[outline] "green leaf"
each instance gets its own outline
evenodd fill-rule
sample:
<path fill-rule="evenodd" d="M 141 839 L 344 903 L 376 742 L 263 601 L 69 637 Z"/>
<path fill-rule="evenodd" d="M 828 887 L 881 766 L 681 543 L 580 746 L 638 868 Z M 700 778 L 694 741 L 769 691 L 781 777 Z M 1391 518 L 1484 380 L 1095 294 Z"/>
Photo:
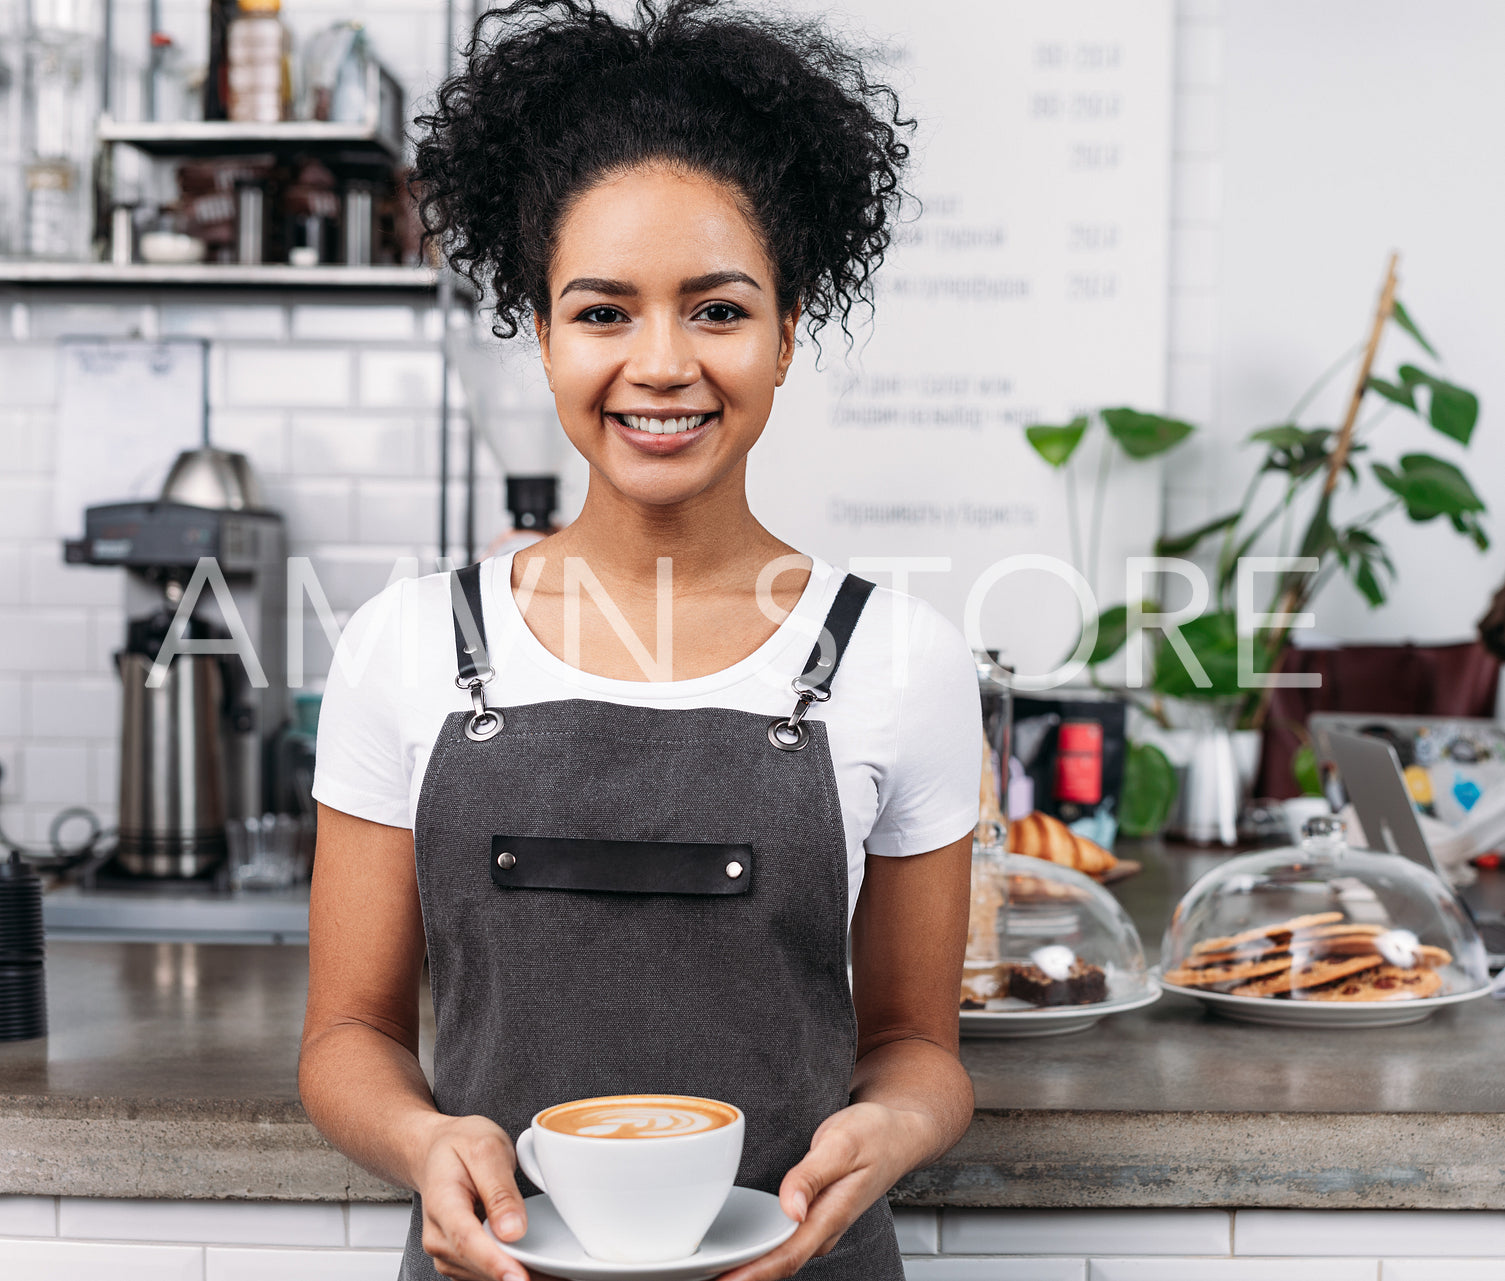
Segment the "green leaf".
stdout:
<path fill-rule="evenodd" d="M 1236 524 L 1242 513 L 1237 511 L 1211 521 L 1189 532 L 1179 535 L 1162 537 L 1155 543 L 1155 553 L 1160 556 L 1179 556 L 1191 551 L 1210 535 L 1227 530 Z"/>
<path fill-rule="evenodd" d="M 1238 682 L 1236 616 L 1231 612 L 1211 612 L 1180 625 L 1180 632 L 1210 682 L 1209 686 L 1198 686 L 1193 674 L 1182 662 L 1168 639 L 1162 641 L 1158 648 L 1153 687 L 1159 693 L 1173 696 L 1203 698 L 1238 695 L 1241 691 Z"/>
<path fill-rule="evenodd" d="M 1330 428 L 1304 428 L 1294 424 L 1285 424 L 1252 433 L 1248 440 L 1269 445 L 1269 452 L 1261 468 L 1262 471 L 1285 471 L 1295 480 L 1304 479 L 1328 464 L 1329 444 L 1334 434 Z"/>
<path fill-rule="evenodd" d="M 1291 767 L 1295 782 L 1304 796 L 1323 796 L 1323 791 L 1320 770 L 1314 745 L 1309 741 L 1300 746 L 1292 759 Z"/>
<path fill-rule="evenodd" d="M 1372 608 L 1384 603 L 1387 591 L 1374 570 L 1372 562 L 1367 559 L 1359 558 L 1354 561 L 1350 573 L 1351 580 Z"/>
<path fill-rule="evenodd" d="M 1028 441 L 1043 460 L 1053 467 L 1060 468 L 1068 461 L 1081 441 L 1088 425 L 1088 419 L 1083 416 L 1076 418 L 1066 425 L 1034 425 L 1026 427 L 1025 432 Z"/>
<path fill-rule="evenodd" d="M 1489 539 L 1478 518 L 1477 514 L 1469 512 L 1449 517 L 1456 531 L 1471 538 L 1478 550 L 1483 551 L 1488 550 L 1490 543 Z"/>
<path fill-rule="evenodd" d="M 1469 443 L 1479 412 L 1479 398 L 1468 390 L 1438 378 L 1412 365 L 1402 365 L 1398 372 L 1402 381 L 1409 390 L 1421 384 L 1429 389 L 1428 419 L 1434 428 L 1465 445 Z"/>
<path fill-rule="evenodd" d="M 1193 426 L 1184 422 L 1123 407 L 1103 410 L 1101 416 L 1109 432 L 1131 458 L 1141 459 L 1156 456 L 1174 447 L 1195 430 Z"/>
<path fill-rule="evenodd" d="M 1098 629 L 1096 641 L 1087 662 L 1090 667 L 1108 660 L 1125 644 L 1127 637 L 1127 606 L 1117 605 L 1101 612 L 1098 617 Z"/>
<path fill-rule="evenodd" d="M 1399 459 L 1399 472 L 1382 463 L 1373 464 L 1374 473 L 1381 483 L 1401 498 L 1411 519 L 1418 522 L 1428 521 L 1440 515 L 1452 517 L 1485 511 L 1485 505 L 1459 468 L 1441 459 L 1426 454 L 1406 454 Z"/>
<path fill-rule="evenodd" d="M 1283 424 L 1251 432 L 1247 439 L 1252 442 L 1264 443 L 1281 450 L 1299 447 L 1306 441 L 1314 430 L 1319 431 L 1323 429 L 1307 429 L 1295 424 Z"/>
<path fill-rule="evenodd" d="M 1440 359 L 1436 351 L 1421 333 L 1398 298 L 1393 303 L 1392 317 L 1398 325 L 1414 339 L 1425 351 L 1435 359 Z"/>
<path fill-rule="evenodd" d="M 1414 412 L 1417 410 L 1413 388 L 1409 385 L 1392 383 L 1377 377 L 1371 377 L 1368 381 L 1367 387 L 1385 399 Z"/>
<path fill-rule="evenodd" d="M 1129 837 L 1147 837 L 1159 834 L 1167 823 L 1179 789 L 1179 783 L 1175 769 L 1163 751 L 1150 743 L 1129 742 L 1125 758 L 1121 794 L 1119 831 Z"/>

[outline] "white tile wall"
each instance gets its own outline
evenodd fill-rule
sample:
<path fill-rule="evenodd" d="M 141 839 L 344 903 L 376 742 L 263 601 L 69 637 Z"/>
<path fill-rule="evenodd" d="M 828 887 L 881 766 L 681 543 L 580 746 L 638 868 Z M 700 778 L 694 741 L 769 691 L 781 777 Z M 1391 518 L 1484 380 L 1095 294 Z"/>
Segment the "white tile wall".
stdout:
<path fill-rule="evenodd" d="M 388 1250 L 316 1251 L 311 1250 L 209 1248 L 206 1252 L 205 1281 L 393 1281 L 401 1264 L 401 1252 Z"/>
<path fill-rule="evenodd" d="M 56 1235 L 56 1198 L 36 1196 L 0 1196 L 0 1236 L 44 1237 Z"/>
<path fill-rule="evenodd" d="M 937 1211 L 898 1208 L 893 1211 L 898 1241 L 901 1252 L 906 1255 L 926 1255 L 939 1253 L 939 1217 Z"/>
<path fill-rule="evenodd" d="M 204 1248 L 191 1246 L 102 1244 L 37 1240 L 0 1240 L 0 1273 L 9 1281 L 107 1281 L 204 1281 Z"/>
<path fill-rule="evenodd" d="M 277 1244 L 311 1246 L 344 1246 L 346 1238 L 344 1209 L 339 1203 L 245 1203 L 212 1201 L 122 1200 L 63 1197 L 59 1200 L 58 1235 L 68 1238 L 213 1243 Z"/>
<path fill-rule="evenodd" d="M 1220 1254 L 1230 1253 L 1230 1223 L 1228 1213 L 1218 1210 L 1185 1210 L 1101 1211 L 943 1210 L 940 1216 L 940 1248 L 946 1254 L 1139 1254 L 1164 1256 Z"/>
<path fill-rule="evenodd" d="M 905 1281 L 1086 1281 L 1088 1262 L 1084 1259 L 1044 1258 L 1000 1259 L 996 1258 L 905 1259 Z"/>
<path fill-rule="evenodd" d="M 1500 1259 L 1449 1259 L 1443 1260 L 1410 1258 L 1412 1259 L 1385 1259 L 1381 1267 L 1381 1281 L 1498 1281 L 1505 1272 L 1505 1266 Z"/>
<path fill-rule="evenodd" d="M 1237 1255 L 1353 1255 L 1360 1254 L 1432 1256 L 1505 1256 L 1505 1211 L 1419 1211 L 1401 1215 L 1383 1211 L 1270 1211 L 1248 1210 L 1238 1213 L 1233 1247 Z M 1501 1275 L 1505 1277 L 1505 1263 L 1501 1263 Z"/>
<path fill-rule="evenodd" d="M 405 1242 L 412 1209 L 407 1205 L 381 1205 L 352 1203 L 348 1207 L 348 1240 L 351 1247 L 378 1248 L 401 1248 Z"/>
<path fill-rule="evenodd" d="M 1318 1261 L 1290 1259 L 1267 1260 L 1195 1259 L 1166 1260 L 1150 1259 L 1092 1259 L 1088 1275 L 1089 1281 L 1379 1281 L 1379 1263 L 1371 1259 L 1326 1259 Z"/>

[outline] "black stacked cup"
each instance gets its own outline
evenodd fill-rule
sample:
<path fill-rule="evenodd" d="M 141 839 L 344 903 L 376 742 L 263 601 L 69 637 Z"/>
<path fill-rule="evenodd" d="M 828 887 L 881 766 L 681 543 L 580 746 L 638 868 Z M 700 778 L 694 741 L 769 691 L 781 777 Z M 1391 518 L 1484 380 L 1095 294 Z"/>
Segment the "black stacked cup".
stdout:
<path fill-rule="evenodd" d="M 26 1040 L 47 1035 L 44 971 L 45 946 L 42 907 L 42 883 L 36 871 L 22 860 L 18 852 L 13 850 L 8 860 L 0 861 L 0 1041 Z"/>

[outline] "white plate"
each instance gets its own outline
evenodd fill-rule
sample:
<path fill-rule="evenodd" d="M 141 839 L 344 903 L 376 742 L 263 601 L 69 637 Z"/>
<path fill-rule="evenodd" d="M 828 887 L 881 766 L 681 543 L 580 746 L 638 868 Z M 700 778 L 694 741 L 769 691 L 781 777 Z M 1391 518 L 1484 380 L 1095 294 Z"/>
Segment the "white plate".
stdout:
<path fill-rule="evenodd" d="M 526 1266 L 571 1281 L 612 1281 L 621 1277 L 640 1281 L 706 1281 L 765 1254 L 788 1239 L 799 1225 L 785 1216 L 776 1196 L 754 1189 L 735 1186 L 695 1254 L 680 1260 L 657 1263 L 618 1264 L 597 1260 L 587 1256 L 545 1193 L 526 1198 L 528 1230 L 519 1241 L 502 1244 L 502 1249 Z"/>
<path fill-rule="evenodd" d="M 1490 993 L 1489 985 L 1448 995 L 1408 1000 L 1367 1002 L 1327 1002 L 1239 996 L 1174 985 L 1159 979 L 1166 991 L 1196 999 L 1224 1016 L 1242 1021 L 1271 1026 L 1325 1028 L 1375 1028 L 1395 1026 L 1422 1021 L 1442 1008 L 1474 1000 Z"/>
<path fill-rule="evenodd" d="M 1094 1004 L 1039 1007 L 1020 1005 L 1015 1009 L 966 1010 L 960 1011 L 960 1033 L 963 1038 L 996 1039 L 1053 1036 L 1085 1030 L 1104 1017 L 1148 1006 L 1159 998 L 1162 989 L 1154 979 L 1146 979 L 1145 984 L 1137 984 L 1113 993 L 1108 1000 Z"/>

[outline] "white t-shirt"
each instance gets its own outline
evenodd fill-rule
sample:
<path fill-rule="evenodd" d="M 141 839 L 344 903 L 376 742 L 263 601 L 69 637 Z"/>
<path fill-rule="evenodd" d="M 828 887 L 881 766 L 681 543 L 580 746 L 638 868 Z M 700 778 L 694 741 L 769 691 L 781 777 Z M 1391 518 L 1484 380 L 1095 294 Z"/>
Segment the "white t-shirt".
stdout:
<path fill-rule="evenodd" d="M 850 917 L 862 882 L 865 855 L 906 856 L 942 847 L 968 833 L 977 821 L 982 718 L 973 660 L 961 633 L 926 602 L 880 587 L 869 598 L 838 669 L 829 702 L 813 704 L 806 719 L 825 721 L 846 833 Z M 412 828 L 429 756 L 446 714 L 470 707 L 469 695 L 455 686 L 456 660 L 448 574 L 398 580 L 358 609 L 340 638 L 322 702 L 313 795 L 331 808 L 385 825 Z M 527 628 L 511 590 L 511 554 L 482 563 L 482 611 L 488 651 L 497 676 L 486 686 L 487 704 L 500 707 L 577 698 L 665 708 L 721 707 L 779 717 L 795 706 L 789 682 L 802 672 L 844 574 L 817 558 L 798 604 L 767 641 L 747 657 L 720 672 L 694 679 L 660 682 L 611 679 L 577 670 L 547 650 Z"/>

